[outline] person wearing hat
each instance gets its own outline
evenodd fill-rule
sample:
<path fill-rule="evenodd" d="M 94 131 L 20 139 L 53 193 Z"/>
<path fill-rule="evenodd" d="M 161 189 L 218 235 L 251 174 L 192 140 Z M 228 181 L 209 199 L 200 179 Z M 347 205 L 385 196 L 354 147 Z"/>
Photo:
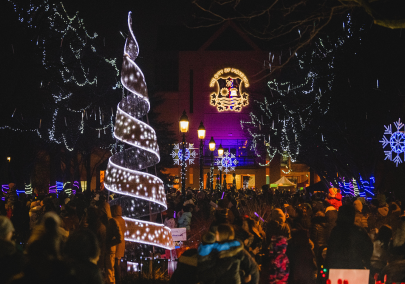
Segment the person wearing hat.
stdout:
<path fill-rule="evenodd" d="M 356 199 L 353 203 L 353 205 L 355 209 L 355 225 L 365 228 L 366 230 L 368 229 L 368 225 L 367 218 L 362 212 L 363 208 L 363 206 L 362 202 L 358 199 Z"/>
<path fill-rule="evenodd" d="M 337 209 L 335 210 L 339 210 L 339 209 L 342 205 L 342 197 L 340 193 L 340 190 L 336 188 L 329 188 L 328 195 L 326 199 L 324 200 L 326 201 L 331 205 Z"/>
<path fill-rule="evenodd" d="M 271 220 L 268 224 L 266 232 L 266 235 L 269 241 L 273 236 L 282 236 L 286 237 L 287 241 L 291 239 L 291 231 L 289 226 L 286 222 L 286 216 L 282 210 L 278 208 L 277 208 L 272 211 Z"/>

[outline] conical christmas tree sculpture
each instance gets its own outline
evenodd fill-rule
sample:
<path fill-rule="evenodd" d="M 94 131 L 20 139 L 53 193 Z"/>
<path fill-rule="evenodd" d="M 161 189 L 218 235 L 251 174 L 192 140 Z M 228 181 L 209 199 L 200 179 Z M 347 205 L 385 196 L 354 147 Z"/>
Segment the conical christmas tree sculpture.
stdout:
<path fill-rule="evenodd" d="M 114 133 L 116 138 L 131 146 L 112 156 L 109 160 L 105 182 L 105 187 L 109 190 L 122 196 L 112 201 L 111 204 L 120 204 L 123 209 L 123 217 L 126 223 L 126 228 L 124 233 L 126 241 L 148 244 L 169 249 L 174 249 L 171 230 L 163 225 L 146 221 L 139 220 L 139 218 L 166 210 L 167 208 L 163 182 L 157 176 L 147 173 L 147 169 L 160 161 L 159 149 L 154 129 L 141 120 L 149 111 L 150 107 L 144 75 L 134 61 L 138 56 L 139 48 L 132 30 L 131 11 L 128 15 L 129 33 L 125 44 L 123 62 L 121 73 L 121 81 L 128 94 L 118 105 L 117 109 Z"/>

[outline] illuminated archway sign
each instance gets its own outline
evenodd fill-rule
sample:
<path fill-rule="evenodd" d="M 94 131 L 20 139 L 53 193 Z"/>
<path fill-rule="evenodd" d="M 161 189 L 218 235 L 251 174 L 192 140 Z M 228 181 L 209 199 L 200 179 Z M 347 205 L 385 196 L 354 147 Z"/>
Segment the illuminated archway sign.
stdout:
<path fill-rule="evenodd" d="M 210 87 L 216 90 L 210 94 L 210 104 L 217 107 L 218 111 L 233 111 L 240 112 L 245 105 L 246 107 L 249 103 L 249 94 L 245 92 L 245 88 L 249 87 L 249 82 L 245 74 L 239 70 L 234 68 L 224 68 L 216 72 L 210 82 Z"/>

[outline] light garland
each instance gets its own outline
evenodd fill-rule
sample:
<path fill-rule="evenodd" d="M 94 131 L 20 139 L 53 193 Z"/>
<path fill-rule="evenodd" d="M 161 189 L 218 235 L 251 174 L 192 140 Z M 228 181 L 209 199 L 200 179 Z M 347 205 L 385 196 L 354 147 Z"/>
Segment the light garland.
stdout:
<path fill-rule="evenodd" d="M 320 38 L 315 44 L 315 48 L 311 52 L 307 52 L 297 57 L 298 66 L 304 78 L 299 84 L 288 81 L 281 81 L 274 79 L 268 82 L 271 98 L 264 97 L 264 101 L 255 101 L 258 105 L 260 109 L 260 114 L 249 113 L 250 120 L 241 121 L 242 128 L 246 130 L 248 135 L 252 138 L 251 148 L 255 151 L 256 156 L 260 159 L 259 164 L 267 167 L 277 153 L 288 155 L 293 163 L 296 161 L 300 153 L 301 145 L 301 134 L 311 122 L 315 116 L 323 116 L 328 112 L 330 104 L 331 92 L 335 76 L 334 69 L 335 54 L 345 42 L 345 38 L 350 38 L 352 35 L 351 24 L 351 17 L 349 14 L 345 23 L 348 28 L 345 36 L 339 38 L 334 42 L 328 38 L 325 40 Z M 271 136 L 278 136 L 277 143 L 271 143 Z M 327 143 L 326 139 L 320 132 L 319 137 L 323 143 Z M 269 65 L 275 59 L 269 54 Z"/>
<path fill-rule="evenodd" d="M 148 244 L 170 249 L 174 248 L 170 229 L 160 224 L 138 220 L 133 218 L 159 212 L 167 209 L 166 198 L 163 181 L 154 175 L 140 170 L 148 169 L 158 163 L 160 158 L 155 130 L 140 119 L 148 113 L 150 107 L 144 75 L 134 61 L 138 57 L 139 47 L 132 30 L 131 11 L 128 16 L 128 27 L 130 32 L 127 38 L 124 49 L 124 58 L 122 67 L 121 78 L 122 85 L 129 91 L 128 95 L 120 102 L 117 108 L 114 136 L 119 140 L 132 146 L 114 155 L 109 159 L 105 179 L 104 188 L 124 196 L 113 200 L 111 204 L 126 203 L 124 218 L 126 225 L 124 235 L 126 241 Z"/>
<path fill-rule="evenodd" d="M 98 77 L 109 71 L 118 76 L 117 58 L 109 59 L 99 55 L 99 52 L 95 46 L 98 39 L 98 33 L 90 34 L 85 28 L 83 19 L 79 18 L 78 11 L 70 17 L 62 3 L 51 3 L 47 0 L 41 1 L 31 1 L 25 4 L 21 4 L 17 1 L 9 0 L 12 4 L 20 22 L 26 23 L 29 28 L 37 30 L 41 29 L 35 41 L 44 67 L 53 78 L 46 79 L 47 84 L 40 83 L 40 88 L 47 88 L 52 92 L 53 103 L 46 107 L 53 113 L 51 121 L 40 121 L 38 129 L 26 131 L 36 131 L 41 139 L 41 124 L 44 124 L 48 142 L 64 145 L 67 150 L 74 151 L 80 135 L 85 134 L 88 140 L 88 135 L 97 135 L 100 139 L 102 134 L 108 134 L 99 141 L 102 148 L 112 149 L 112 132 L 104 130 L 113 126 L 113 109 L 102 109 L 94 104 L 101 96 L 111 96 L 111 93 L 122 87 L 118 79 L 110 85 Z M 70 106 L 72 100 L 76 100 L 84 94 L 90 96 L 87 100 L 93 102 L 84 106 L 75 109 Z M 94 127 L 93 123 L 84 121 L 84 112 L 87 121 L 89 118 L 88 111 L 93 111 L 94 119 L 99 119 L 100 127 Z M 96 60 L 101 62 L 96 68 L 90 67 Z M 8 126 L 10 130 L 22 132 L 27 130 L 16 129 Z M 70 91 L 78 87 L 85 88 L 80 91 Z M 60 48 L 54 48 L 59 43 Z M 81 102 L 86 100 L 80 98 Z M 106 86 L 96 86 L 101 84 Z M 64 42 L 65 38 L 69 40 Z M 64 121 L 65 127 L 62 126 Z"/>

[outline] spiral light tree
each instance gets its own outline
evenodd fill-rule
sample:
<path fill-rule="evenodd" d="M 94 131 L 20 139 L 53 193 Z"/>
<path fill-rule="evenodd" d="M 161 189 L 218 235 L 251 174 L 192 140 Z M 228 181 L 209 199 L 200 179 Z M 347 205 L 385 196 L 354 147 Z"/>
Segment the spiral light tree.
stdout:
<path fill-rule="evenodd" d="M 122 195 L 110 203 L 122 205 L 126 226 L 124 234 L 126 241 L 152 245 L 168 249 L 174 248 L 171 232 L 169 228 L 164 225 L 141 220 L 139 218 L 166 210 L 167 208 L 163 182 L 158 177 L 147 172 L 149 167 L 152 167 L 160 161 L 159 150 L 155 130 L 142 120 L 150 110 L 150 105 L 144 76 L 141 70 L 134 61 L 138 56 L 139 48 L 132 30 L 131 11 L 128 15 L 129 32 L 124 49 L 123 63 L 121 73 L 121 81 L 124 87 L 128 92 L 127 96 L 118 104 L 114 132 L 116 139 L 129 145 L 128 147 L 110 158 L 107 168 L 105 186 L 109 191 Z"/>

